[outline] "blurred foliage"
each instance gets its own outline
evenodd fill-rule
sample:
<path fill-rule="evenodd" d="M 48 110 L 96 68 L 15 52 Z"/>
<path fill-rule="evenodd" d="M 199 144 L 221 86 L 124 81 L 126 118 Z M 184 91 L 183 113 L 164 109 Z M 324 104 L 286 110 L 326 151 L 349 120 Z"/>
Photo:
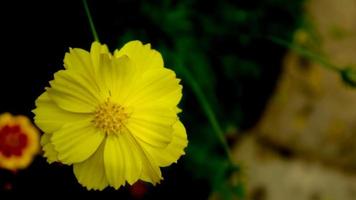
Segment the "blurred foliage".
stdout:
<path fill-rule="evenodd" d="M 339 71 L 342 79 L 344 82 L 346 84 L 352 87 L 356 87 L 356 67 L 354 66 L 347 66 L 345 67 Z"/>
<path fill-rule="evenodd" d="M 313 39 L 313 35 L 304 28 L 297 31 L 295 35 L 295 42 L 289 42 L 279 38 L 272 36 L 270 37 L 271 41 L 272 41 L 293 51 L 303 58 L 320 64 L 320 66 L 335 72 L 339 74 L 340 77 L 344 84 L 356 88 L 356 67 L 351 64 L 346 66 L 342 66 L 332 63 L 324 54 L 319 47 L 318 41 Z"/>
<path fill-rule="evenodd" d="M 128 16 L 124 15 L 116 25 L 126 27 L 125 31 L 117 35 L 124 35 L 117 40 L 118 47 L 132 39 L 139 39 L 145 42 L 151 42 L 163 55 L 167 67 L 174 69 L 184 85 L 183 108 L 182 120 L 185 122 L 190 142 L 184 159 L 187 166 L 197 178 L 206 180 L 210 183 L 211 191 L 218 192 L 220 197 L 224 199 L 232 199 L 234 195 L 240 199 L 244 199 L 244 191 L 242 182 L 238 180 L 232 180 L 231 173 L 240 171 L 239 167 L 234 166 L 227 160 L 222 147 L 202 111 L 195 108 L 200 108 L 202 103 L 191 88 L 193 80 L 198 86 L 226 133 L 227 127 L 232 127 L 238 130 L 248 128 L 254 124 L 263 108 L 267 99 L 272 91 L 280 70 L 280 64 L 285 48 L 276 44 L 267 37 L 272 36 L 282 38 L 288 42 L 292 40 L 293 33 L 303 21 L 302 13 L 303 1 L 299 0 L 271 0 L 249 1 L 245 0 L 217 1 L 190 0 L 180 1 L 168 0 L 145 1 L 141 0 L 134 3 L 131 7 L 138 9 L 136 13 L 132 13 Z M 124 8 L 129 5 L 125 1 L 118 6 Z"/>

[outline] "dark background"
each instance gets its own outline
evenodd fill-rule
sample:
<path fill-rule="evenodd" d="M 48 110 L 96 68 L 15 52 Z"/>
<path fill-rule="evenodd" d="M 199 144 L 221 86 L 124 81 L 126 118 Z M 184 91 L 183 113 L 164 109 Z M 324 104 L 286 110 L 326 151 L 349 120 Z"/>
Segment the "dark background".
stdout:
<path fill-rule="evenodd" d="M 280 71 L 280 63 L 286 49 L 270 41 L 268 36 L 277 36 L 290 42 L 294 30 L 302 23 L 302 2 L 297 0 L 287 1 L 278 0 L 242 1 L 155 1 L 122 0 L 124 1 L 88 1 L 101 42 L 107 44 L 112 51 L 131 39 L 140 39 L 145 43 L 149 42 L 162 53 L 167 67 L 172 67 L 183 80 L 184 92 L 182 107 L 184 111 L 181 117 L 186 127 L 190 141 L 186 156 L 176 164 L 163 170 L 164 180 L 158 187 L 147 186 L 146 199 L 190 199 L 193 195 L 200 199 L 207 199 L 211 191 L 219 191 L 220 180 L 227 176 L 225 172 L 218 176 L 222 152 L 200 107 L 200 102 L 196 100 L 184 73 L 178 69 L 180 64 L 188 68 L 201 86 L 221 123 L 225 132 L 237 135 L 238 130 L 248 129 L 254 125 L 262 111 L 268 98 L 273 90 Z M 93 40 L 81 1 L 11 1 L 0 5 L 1 42 L 0 67 L 0 111 L 26 115 L 32 118 L 35 99 L 42 93 L 55 72 L 62 68 L 63 58 L 69 47 L 77 47 L 89 50 Z M 15 192 L 85 192 L 86 190 L 78 184 L 70 167 L 58 164 L 47 164 L 44 158 L 38 156 L 30 167 L 15 174 L 4 170 L 0 171 L 0 190 L 9 190 L 8 185 Z M 129 186 L 116 191 L 110 188 L 104 192 L 117 192 L 119 197 L 133 197 Z M 215 156 L 218 164 L 209 164 L 210 158 L 213 162 Z"/>

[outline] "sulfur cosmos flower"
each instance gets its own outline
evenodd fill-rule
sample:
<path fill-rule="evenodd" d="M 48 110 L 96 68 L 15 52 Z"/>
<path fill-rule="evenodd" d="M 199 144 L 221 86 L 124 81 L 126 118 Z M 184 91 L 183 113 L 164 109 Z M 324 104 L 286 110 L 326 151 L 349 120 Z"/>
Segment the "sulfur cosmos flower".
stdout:
<path fill-rule="evenodd" d="M 26 168 L 32 161 L 34 156 L 38 153 L 39 149 L 39 135 L 38 131 L 30 121 L 27 117 L 21 115 L 17 116 L 14 116 L 9 113 L 4 113 L 0 115 L 0 168 L 2 168 L 10 170 L 14 170 Z"/>
<path fill-rule="evenodd" d="M 102 190 L 109 185 L 117 189 L 127 183 L 131 185 L 140 180 L 157 184 L 163 178 L 159 167 L 166 167 L 177 161 L 184 153 L 184 149 L 187 145 L 187 140 L 185 128 L 176 115 L 181 111 L 177 106 L 182 96 L 182 87 L 174 72 L 164 67 L 163 60 L 159 52 L 152 49 L 149 44 L 144 45 L 138 41 L 131 41 L 112 54 L 108 50 L 107 46 L 96 42 L 92 44 L 90 52 L 77 48 L 72 49 L 65 55 L 64 62 L 65 69 L 55 73 L 54 78 L 44 93 L 36 100 L 35 117 L 35 122 L 44 132 L 41 141 L 48 162 L 59 162 L 69 165 L 73 165 L 74 174 L 82 185 L 89 189 Z"/>

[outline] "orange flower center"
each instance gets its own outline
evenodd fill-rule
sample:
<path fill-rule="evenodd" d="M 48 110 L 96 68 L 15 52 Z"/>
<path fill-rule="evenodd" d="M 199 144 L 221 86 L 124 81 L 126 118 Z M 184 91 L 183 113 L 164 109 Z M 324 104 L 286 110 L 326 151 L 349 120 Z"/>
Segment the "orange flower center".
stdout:
<path fill-rule="evenodd" d="M 95 115 L 93 120 L 94 126 L 100 129 L 106 133 L 108 134 L 117 133 L 121 131 L 124 125 L 124 124 L 129 117 L 129 115 L 124 107 L 121 106 L 112 102 L 108 99 L 108 100 L 98 106 L 95 112 Z"/>
<path fill-rule="evenodd" d="M 28 138 L 26 134 L 22 132 L 20 126 L 16 125 L 8 126 L 10 125 L 6 125 L 0 128 L 0 153 L 6 157 L 17 156 L 21 156 L 23 151 L 27 145 L 28 143 Z"/>

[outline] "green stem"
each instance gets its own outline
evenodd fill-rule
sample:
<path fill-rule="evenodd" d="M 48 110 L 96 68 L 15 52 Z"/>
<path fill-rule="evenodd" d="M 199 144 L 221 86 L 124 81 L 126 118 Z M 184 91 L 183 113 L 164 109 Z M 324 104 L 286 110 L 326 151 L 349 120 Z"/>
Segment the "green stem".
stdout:
<path fill-rule="evenodd" d="M 293 50 L 300 55 L 306 58 L 317 62 L 326 68 L 327 68 L 334 71 L 340 72 L 341 70 L 336 66 L 327 61 L 326 59 L 304 48 L 294 44 L 292 44 L 279 38 L 275 37 L 270 37 L 269 39 L 276 43 L 280 45 L 288 48 Z"/>
<path fill-rule="evenodd" d="M 84 6 L 85 12 L 88 18 L 89 23 L 91 31 L 95 41 L 99 42 L 99 38 L 95 28 L 95 26 L 93 22 L 89 8 L 86 0 L 82 0 Z"/>
<path fill-rule="evenodd" d="M 201 105 L 205 113 L 205 114 L 209 121 L 214 131 L 213 131 L 216 135 L 219 141 L 223 147 L 226 154 L 231 165 L 232 164 L 233 164 L 232 154 L 231 153 L 225 138 L 224 133 L 214 113 L 198 83 L 195 80 L 187 68 L 181 67 L 182 72 L 185 76 L 192 89 Z"/>

